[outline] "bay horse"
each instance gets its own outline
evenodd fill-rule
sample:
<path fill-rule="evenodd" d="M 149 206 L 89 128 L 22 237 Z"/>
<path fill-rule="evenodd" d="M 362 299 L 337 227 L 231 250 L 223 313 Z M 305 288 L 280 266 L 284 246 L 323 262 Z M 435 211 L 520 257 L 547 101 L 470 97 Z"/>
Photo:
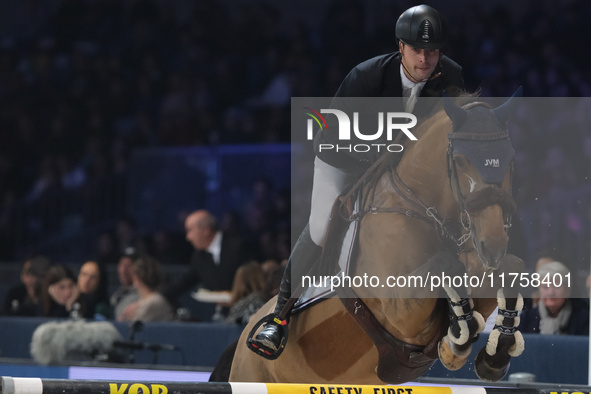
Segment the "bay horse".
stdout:
<path fill-rule="evenodd" d="M 350 275 L 386 277 L 417 274 L 423 277 L 476 277 L 488 280 L 499 272 L 521 272 L 524 264 L 518 257 L 506 254 L 511 213 L 516 209 L 511 195 L 512 161 L 514 154 L 505 125 L 521 94 L 520 90 L 497 109 L 479 101 L 459 107 L 448 98 L 444 98 L 444 108 L 413 130 L 419 139 L 408 146 L 399 164 L 393 167 L 385 161 L 378 176 L 363 187 L 359 212 L 351 217 L 358 221 L 358 247 Z M 518 356 L 523 351 L 523 338 L 516 328 L 516 316 L 524 303 L 518 289 L 509 287 L 498 289 L 498 282 L 490 283 L 495 289 L 450 281 L 432 292 L 413 289 L 414 293 L 400 287 L 388 288 L 388 295 L 369 286 L 337 291 L 339 297 L 328 298 L 292 316 L 289 326 L 289 338 L 281 356 L 274 360 L 265 359 L 247 349 L 246 340 L 256 323 L 272 312 L 275 302 L 273 298 L 252 318 L 239 339 L 230 374 L 230 381 L 283 382 L 299 383 L 400 384 L 419 377 L 438 359 L 449 369 L 456 370 L 464 365 L 471 350 L 472 343 L 484 327 L 485 320 L 498 305 L 499 314 L 486 346 L 478 354 L 475 364 L 476 374 L 485 381 L 498 381 L 506 374 L 511 356 Z"/>

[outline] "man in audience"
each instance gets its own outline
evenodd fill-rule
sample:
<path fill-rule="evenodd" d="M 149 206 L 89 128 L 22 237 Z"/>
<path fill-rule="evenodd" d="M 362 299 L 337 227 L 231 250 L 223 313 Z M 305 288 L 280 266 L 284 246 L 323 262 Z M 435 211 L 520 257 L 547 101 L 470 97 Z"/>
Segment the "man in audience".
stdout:
<path fill-rule="evenodd" d="M 110 298 L 110 303 L 113 309 L 114 317 L 118 320 L 128 306 L 139 300 L 139 295 L 137 289 L 133 287 L 132 278 L 132 270 L 133 262 L 138 256 L 135 249 L 131 247 L 127 247 L 123 252 L 119 259 L 118 266 L 118 277 L 120 285 L 113 293 Z"/>
<path fill-rule="evenodd" d="M 173 284 L 164 290 L 163 294 L 171 303 L 175 303 L 180 296 L 197 287 L 213 291 L 231 291 L 234 275 L 238 267 L 249 258 L 244 251 L 244 245 L 242 238 L 223 233 L 219 230 L 216 218 L 209 212 L 205 210 L 197 210 L 189 215 L 185 221 L 186 239 L 191 243 L 195 250 L 192 255 L 189 269 L 179 282 Z"/>

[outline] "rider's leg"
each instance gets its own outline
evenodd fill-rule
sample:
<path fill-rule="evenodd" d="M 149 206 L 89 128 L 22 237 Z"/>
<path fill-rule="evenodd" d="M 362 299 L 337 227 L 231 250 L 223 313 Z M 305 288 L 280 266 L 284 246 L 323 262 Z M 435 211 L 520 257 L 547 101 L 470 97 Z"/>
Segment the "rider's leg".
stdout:
<path fill-rule="evenodd" d="M 309 223 L 300 236 L 293 249 L 281 282 L 274 313 L 277 319 L 268 323 L 252 341 L 256 345 L 261 345 L 273 351 L 277 351 L 283 338 L 284 327 L 288 322 L 290 314 L 290 308 L 285 307 L 292 295 L 292 290 L 299 287 L 301 276 L 308 274 L 313 264 L 320 256 L 325 239 L 332 206 L 337 197 L 353 182 L 354 176 L 329 165 L 316 157 L 314 164 L 314 174 L 310 217 Z"/>

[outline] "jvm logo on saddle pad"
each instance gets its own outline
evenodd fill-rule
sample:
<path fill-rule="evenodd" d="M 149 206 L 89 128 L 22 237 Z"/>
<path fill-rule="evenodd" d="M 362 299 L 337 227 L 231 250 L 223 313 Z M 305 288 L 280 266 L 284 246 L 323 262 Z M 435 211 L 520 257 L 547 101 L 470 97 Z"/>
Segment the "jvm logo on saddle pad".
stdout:
<path fill-rule="evenodd" d="M 487 167 L 500 167 L 500 164 L 499 159 L 485 159 L 485 164 L 483 164 Z"/>
<path fill-rule="evenodd" d="M 325 119 L 321 114 L 331 114 L 335 116 L 338 123 L 338 141 L 352 141 L 352 129 L 354 138 L 363 141 L 375 141 L 380 140 L 385 141 L 382 137 L 385 128 L 386 136 L 385 140 L 390 141 L 398 134 L 393 131 L 402 131 L 410 140 L 417 141 L 416 137 L 409 129 L 413 127 L 417 124 L 417 120 L 416 116 L 410 113 L 402 112 L 378 112 L 377 115 L 378 124 L 376 133 L 370 134 L 365 134 L 360 131 L 359 122 L 359 112 L 353 112 L 353 123 L 345 112 L 335 109 L 321 109 L 320 113 L 310 108 L 303 107 L 311 112 L 305 112 L 312 118 L 307 121 L 307 140 L 313 140 L 314 124 L 313 120 L 315 120 L 321 131 L 329 132 L 327 123 Z M 344 144 L 332 144 L 324 143 L 319 145 L 319 151 L 328 150 L 354 152 L 368 152 L 372 150 L 379 152 L 401 152 L 404 147 L 400 144 L 374 143 Z M 399 123 L 395 121 L 399 119 Z"/>

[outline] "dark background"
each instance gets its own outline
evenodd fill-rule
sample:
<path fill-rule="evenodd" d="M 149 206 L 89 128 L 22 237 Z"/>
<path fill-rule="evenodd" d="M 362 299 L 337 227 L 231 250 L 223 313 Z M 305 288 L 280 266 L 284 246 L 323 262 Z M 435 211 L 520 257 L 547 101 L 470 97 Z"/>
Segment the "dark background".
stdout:
<path fill-rule="evenodd" d="M 393 29 L 399 13 L 418 2 L 400 1 L 300 1 L 296 2 L 191 0 L 2 0 L 0 8 L 0 261 L 20 260 L 27 252 L 43 252 L 58 261 L 77 264 L 89 258 L 112 259 L 129 242 L 159 255 L 167 263 L 183 263 L 189 248 L 182 235 L 182 219 L 193 209 L 207 207 L 218 215 L 225 229 L 241 233 L 277 260 L 289 254 L 289 105 L 291 96 L 331 97 L 348 71 L 362 60 L 397 49 Z M 512 2 L 436 1 L 428 3 L 446 15 L 451 30 L 447 47 L 442 51 L 463 66 L 466 86 L 486 96 L 508 96 L 521 84 L 528 97 L 588 97 L 591 91 L 589 50 L 591 3 L 584 1 L 531 1 Z M 530 269 L 539 255 L 550 254 L 585 274 L 589 268 L 589 178 L 591 166 L 591 134 L 570 133 L 564 124 L 550 124 L 546 131 L 529 130 L 526 135 L 512 136 L 517 153 L 516 195 L 521 220 L 536 232 L 515 229 L 515 237 Z M 577 112 L 582 122 L 589 121 L 588 106 Z"/>

